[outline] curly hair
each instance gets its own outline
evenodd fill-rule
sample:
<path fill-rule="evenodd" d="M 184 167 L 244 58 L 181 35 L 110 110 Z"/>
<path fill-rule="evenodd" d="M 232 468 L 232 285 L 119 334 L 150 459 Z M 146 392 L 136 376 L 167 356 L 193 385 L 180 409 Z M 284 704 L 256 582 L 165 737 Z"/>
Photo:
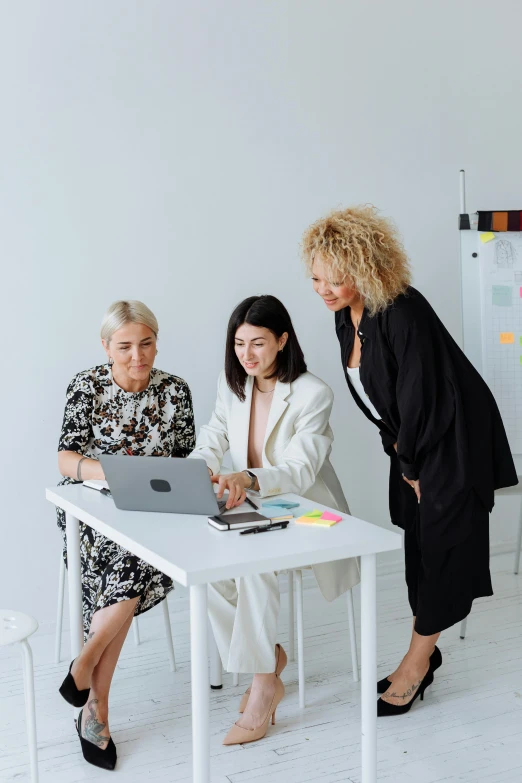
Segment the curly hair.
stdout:
<path fill-rule="evenodd" d="M 370 315 L 381 312 L 389 306 L 397 296 L 405 292 L 411 281 L 410 264 L 395 225 L 389 219 L 379 216 L 377 209 L 371 205 L 363 205 L 340 210 L 336 210 L 312 224 L 302 236 L 302 255 L 309 273 L 317 255 L 329 270 L 331 281 L 338 277 L 350 280 L 363 298 Z"/>

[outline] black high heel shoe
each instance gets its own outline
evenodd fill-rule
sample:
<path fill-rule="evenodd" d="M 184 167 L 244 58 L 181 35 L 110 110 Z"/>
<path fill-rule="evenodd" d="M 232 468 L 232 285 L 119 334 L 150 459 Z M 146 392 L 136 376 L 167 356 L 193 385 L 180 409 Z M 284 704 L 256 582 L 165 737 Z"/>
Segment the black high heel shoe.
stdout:
<path fill-rule="evenodd" d="M 439 648 L 436 645 L 433 652 L 430 657 L 429 666 L 430 666 L 429 670 L 433 673 L 442 665 L 442 655 Z M 387 677 L 377 682 L 377 693 L 382 694 L 386 692 L 392 684 L 392 683 Z"/>
<path fill-rule="evenodd" d="M 83 707 L 87 702 L 90 691 L 89 688 L 82 690 L 78 689 L 71 673 L 71 669 L 74 662 L 74 659 L 70 665 L 68 674 L 59 689 L 59 691 L 62 696 L 68 703 L 77 708 Z"/>
<path fill-rule="evenodd" d="M 387 702 L 380 698 L 377 702 L 377 716 L 379 717 L 400 715 L 408 712 L 419 695 L 422 702 L 423 701 L 425 690 L 433 683 L 434 679 L 433 672 L 429 670 L 421 682 L 417 691 L 412 699 L 406 704 L 398 706 Z"/>
<path fill-rule="evenodd" d="M 76 728 L 79 737 L 84 758 L 87 762 L 95 766 L 108 770 L 114 770 L 116 765 L 117 757 L 116 747 L 111 737 L 107 746 L 103 751 L 98 746 L 83 738 L 81 732 L 82 711 L 80 713 L 76 722 Z"/>

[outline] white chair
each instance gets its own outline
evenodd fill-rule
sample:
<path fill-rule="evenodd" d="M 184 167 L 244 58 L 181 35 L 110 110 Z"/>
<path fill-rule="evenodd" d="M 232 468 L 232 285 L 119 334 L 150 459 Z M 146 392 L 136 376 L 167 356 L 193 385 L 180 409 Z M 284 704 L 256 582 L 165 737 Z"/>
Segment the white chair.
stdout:
<path fill-rule="evenodd" d="M 55 645 L 55 661 L 59 664 L 61 657 L 61 644 L 63 617 L 64 595 L 66 570 L 62 552 L 60 555 L 59 584 Z M 161 602 L 163 613 L 167 646 L 171 671 L 176 671 L 176 665 L 174 648 L 168 608 L 167 598 Z M 133 628 L 135 644 L 140 645 L 140 637 L 138 619 L 136 616 L 133 620 Z"/>
<path fill-rule="evenodd" d="M 305 677 L 304 654 L 304 623 L 302 569 L 288 570 L 288 625 L 289 629 L 288 658 L 291 661 L 295 660 L 295 627 L 294 596 L 294 576 L 295 574 L 297 613 L 297 640 L 298 662 L 299 704 L 300 708 L 305 708 Z M 353 603 L 353 593 L 351 589 L 347 591 L 348 622 L 349 630 L 353 680 L 359 682 L 359 671 L 356 634 Z M 239 683 L 239 675 L 234 672 L 232 684 L 235 688 Z"/>
<path fill-rule="evenodd" d="M 31 779 L 31 783 L 38 783 L 38 768 L 34 679 L 32 651 L 27 639 L 38 629 L 38 622 L 30 616 L 19 612 L 8 610 L 0 610 L 0 647 L 16 643 L 20 644 L 23 654 L 24 670 L 24 684 L 26 724 L 28 739 Z"/>
<path fill-rule="evenodd" d="M 519 571 L 522 542 L 522 503 L 521 501 L 516 546 L 514 560 L 514 574 L 518 575 Z M 518 485 L 502 488 L 495 492 L 495 497 L 502 496 L 522 496 L 522 476 L 518 476 Z M 460 638 L 464 639 L 466 634 L 467 620 L 469 618 L 465 618 L 461 623 L 460 634 Z"/>
<path fill-rule="evenodd" d="M 293 661 L 295 656 L 294 645 L 294 574 L 296 585 L 297 623 L 298 680 L 299 684 L 299 708 L 305 708 L 305 679 L 304 656 L 304 622 L 302 569 L 296 569 L 288 572 L 289 618 L 289 659 Z M 351 588 L 347 592 L 348 623 L 350 639 L 350 645 L 352 668 L 352 675 L 355 682 L 359 682 L 359 670 L 356 633 L 353 602 L 353 592 Z"/>

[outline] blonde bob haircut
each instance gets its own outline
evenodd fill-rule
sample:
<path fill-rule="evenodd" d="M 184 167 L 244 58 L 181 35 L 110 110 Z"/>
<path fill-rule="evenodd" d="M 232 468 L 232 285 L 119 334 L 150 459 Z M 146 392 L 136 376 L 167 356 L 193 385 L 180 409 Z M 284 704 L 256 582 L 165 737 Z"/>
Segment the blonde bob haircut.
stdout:
<path fill-rule="evenodd" d="M 157 338 L 159 329 L 157 320 L 153 313 L 145 304 L 140 301 L 134 300 L 120 300 L 113 303 L 106 312 L 103 318 L 101 326 L 101 337 L 108 345 L 114 333 L 127 323 L 139 323 L 143 324 L 151 329 Z"/>
<path fill-rule="evenodd" d="M 405 292 L 410 283 L 411 275 L 410 265 L 397 230 L 391 220 L 379 216 L 377 209 L 369 204 L 332 212 L 309 227 L 303 236 L 302 253 L 307 269 L 311 274 L 315 258 L 319 257 L 328 270 L 330 283 L 338 285 L 347 280 L 347 284 L 352 283 L 362 298 L 371 316 L 386 309 L 397 296 Z"/>

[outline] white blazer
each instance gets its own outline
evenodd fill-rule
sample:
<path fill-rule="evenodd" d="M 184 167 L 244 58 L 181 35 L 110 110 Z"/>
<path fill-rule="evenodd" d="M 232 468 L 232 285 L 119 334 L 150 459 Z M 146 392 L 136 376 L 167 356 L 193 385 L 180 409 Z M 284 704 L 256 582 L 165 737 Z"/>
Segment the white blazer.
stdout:
<path fill-rule="evenodd" d="M 329 386 L 311 373 L 307 372 L 288 385 L 277 380 L 268 419 L 263 450 L 263 467 L 250 469 L 258 478 L 260 497 L 290 493 L 301 495 L 312 501 L 349 513 L 348 505 L 336 474 L 329 460 L 333 438 L 329 422 L 333 401 L 333 393 Z M 219 378 L 216 404 L 209 423 L 202 427 L 197 438 L 196 448 L 188 457 L 204 459 L 214 475 L 219 474 L 224 456 L 229 451 L 234 473 L 248 468 L 248 445 L 253 384 L 253 377 L 247 377 L 245 388 L 246 399 L 243 403 L 229 388 L 223 371 Z M 313 569 L 322 594 L 330 602 L 360 581 L 359 563 L 357 557 L 329 563 L 315 565 Z"/>

